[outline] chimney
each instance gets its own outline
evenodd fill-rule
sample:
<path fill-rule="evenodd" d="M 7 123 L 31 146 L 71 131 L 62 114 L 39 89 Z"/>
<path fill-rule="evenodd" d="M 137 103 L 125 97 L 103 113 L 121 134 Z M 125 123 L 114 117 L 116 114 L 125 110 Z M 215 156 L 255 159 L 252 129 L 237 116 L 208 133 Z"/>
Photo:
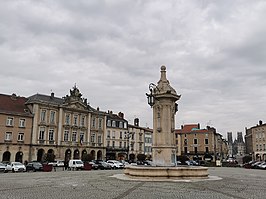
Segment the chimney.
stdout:
<path fill-rule="evenodd" d="M 119 112 L 118 115 L 120 117 L 123 119 L 124 119 L 124 114 L 121 112 Z"/>
<path fill-rule="evenodd" d="M 139 118 L 135 118 L 134 120 L 134 124 L 135 126 L 139 126 Z"/>
<path fill-rule="evenodd" d="M 14 92 L 11 96 L 12 101 L 13 100 L 16 100 L 17 98 L 17 96 Z"/>

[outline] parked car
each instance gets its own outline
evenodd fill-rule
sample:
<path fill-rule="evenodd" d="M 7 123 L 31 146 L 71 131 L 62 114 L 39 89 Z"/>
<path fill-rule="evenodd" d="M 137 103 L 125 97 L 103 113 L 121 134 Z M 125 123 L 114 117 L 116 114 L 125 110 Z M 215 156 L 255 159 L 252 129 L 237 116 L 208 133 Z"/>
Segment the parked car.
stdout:
<path fill-rule="evenodd" d="M 116 160 L 108 160 L 107 162 L 111 167 L 113 169 L 120 169 L 124 168 L 124 167 L 123 163 L 120 162 Z"/>
<path fill-rule="evenodd" d="M 100 161 L 102 162 L 95 163 L 98 165 L 98 169 L 104 170 L 108 170 L 112 169 L 111 165 L 104 161 Z"/>
<path fill-rule="evenodd" d="M 260 164 L 256 165 L 257 170 L 258 169 L 262 169 L 262 166 L 266 164 L 265 162 L 261 162 Z"/>
<path fill-rule="evenodd" d="M 55 164 L 56 167 L 64 167 L 64 161 L 62 160 L 57 160 Z"/>
<path fill-rule="evenodd" d="M 253 164 L 257 161 L 251 161 L 243 164 L 243 168 L 250 169 L 251 169 L 252 164 Z"/>
<path fill-rule="evenodd" d="M 25 164 L 24 166 L 22 163 L 18 162 L 11 162 L 10 164 L 6 164 L 8 165 L 6 166 L 11 165 L 11 171 L 14 172 L 25 172 L 26 170 Z"/>
<path fill-rule="evenodd" d="M 259 168 L 262 169 L 266 169 L 266 162 L 264 162 L 264 163 L 259 165 Z"/>
<path fill-rule="evenodd" d="M 11 164 L 7 162 L 2 162 L 2 164 L 4 164 L 6 168 L 5 170 L 6 174 L 7 172 L 11 172 L 12 170 Z"/>
<path fill-rule="evenodd" d="M 97 169 L 105 170 L 106 169 L 112 169 L 111 165 L 108 163 L 102 160 L 93 160 L 93 161 L 97 166 L 98 164 L 98 168 Z"/>
<path fill-rule="evenodd" d="M 68 165 L 70 169 L 75 170 L 82 170 L 84 167 L 84 163 L 80 160 L 69 160 L 69 165 Z"/>
<path fill-rule="evenodd" d="M 39 171 L 43 171 L 43 165 L 39 162 L 31 162 L 27 164 L 26 167 L 26 171 L 34 171 L 32 172 Z"/>
<path fill-rule="evenodd" d="M 124 160 L 123 160 L 118 161 L 123 164 L 123 166 L 129 165 L 129 163 L 128 162 Z"/>
<path fill-rule="evenodd" d="M 253 169 L 257 169 L 259 164 L 260 164 L 262 163 L 258 161 L 254 163 L 251 165 L 252 170 Z"/>
<path fill-rule="evenodd" d="M 88 163 L 92 165 L 92 169 L 97 170 L 99 166 L 98 164 L 97 164 L 93 161 L 92 161 Z"/>
<path fill-rule="evenodd" d="M 6 165 L 2 163 L 0 163 L 0 172 L 4 172 L 2 173 L 6 172 Z"/>

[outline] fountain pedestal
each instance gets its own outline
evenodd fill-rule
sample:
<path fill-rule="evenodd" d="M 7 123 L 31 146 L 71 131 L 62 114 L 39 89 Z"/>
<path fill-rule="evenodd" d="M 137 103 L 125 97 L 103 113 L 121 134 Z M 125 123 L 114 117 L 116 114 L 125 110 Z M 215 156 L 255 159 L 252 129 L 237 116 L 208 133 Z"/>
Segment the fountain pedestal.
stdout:
<path fill-rule="evenodd" d="M 161 77 L 157 85 L 153 84 L 150 84 L 150 94 L 147 94 L 148 98 L 148 103 L 153 109 L 153 134 L 152 141 L 153 139 L 152 149 L 152 166 L 126 166 L 124 174 L 132 177 L 143 178 L 174 178 L 178 179 L 195 178 L 208 178 L 208 170 L 206 167 L 180 166 L 176 167 L 176 154 L 175 131 L 175 116 L 178 107 L 176 101 L 180 99 L 181 96 L 177 94 L 174 88 L 171 87 L 169 82 L 166 77 L 166 67 L 162 65 L 161 70 Z"/>

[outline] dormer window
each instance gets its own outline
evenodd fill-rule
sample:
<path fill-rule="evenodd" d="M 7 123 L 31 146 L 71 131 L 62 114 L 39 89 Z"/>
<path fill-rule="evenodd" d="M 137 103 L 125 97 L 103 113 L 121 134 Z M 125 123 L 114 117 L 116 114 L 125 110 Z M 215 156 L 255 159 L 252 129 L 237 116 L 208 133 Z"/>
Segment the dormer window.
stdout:
<path fill-rule="evenodd" d="M 114 121 L 112 121 L 112 127 L 116 127 L 116 122 Z"/>

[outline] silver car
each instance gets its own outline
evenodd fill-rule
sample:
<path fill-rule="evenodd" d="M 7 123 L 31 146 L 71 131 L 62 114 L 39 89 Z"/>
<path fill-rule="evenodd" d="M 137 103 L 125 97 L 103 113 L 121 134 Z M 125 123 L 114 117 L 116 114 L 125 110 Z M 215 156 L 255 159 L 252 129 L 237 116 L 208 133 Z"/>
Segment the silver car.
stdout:
<path fill-rule="evenodd" d="M 2 163 L 0 163 L 0 172 L 6 172 L 6 165 Z"/>
<path fill-rule="evenodd" d="M 26 168 L 25 165 L 21 164 L 23 163 L 17 162 L 12 162 L 10 163 L 12 172 L 26 172 Z"/>

